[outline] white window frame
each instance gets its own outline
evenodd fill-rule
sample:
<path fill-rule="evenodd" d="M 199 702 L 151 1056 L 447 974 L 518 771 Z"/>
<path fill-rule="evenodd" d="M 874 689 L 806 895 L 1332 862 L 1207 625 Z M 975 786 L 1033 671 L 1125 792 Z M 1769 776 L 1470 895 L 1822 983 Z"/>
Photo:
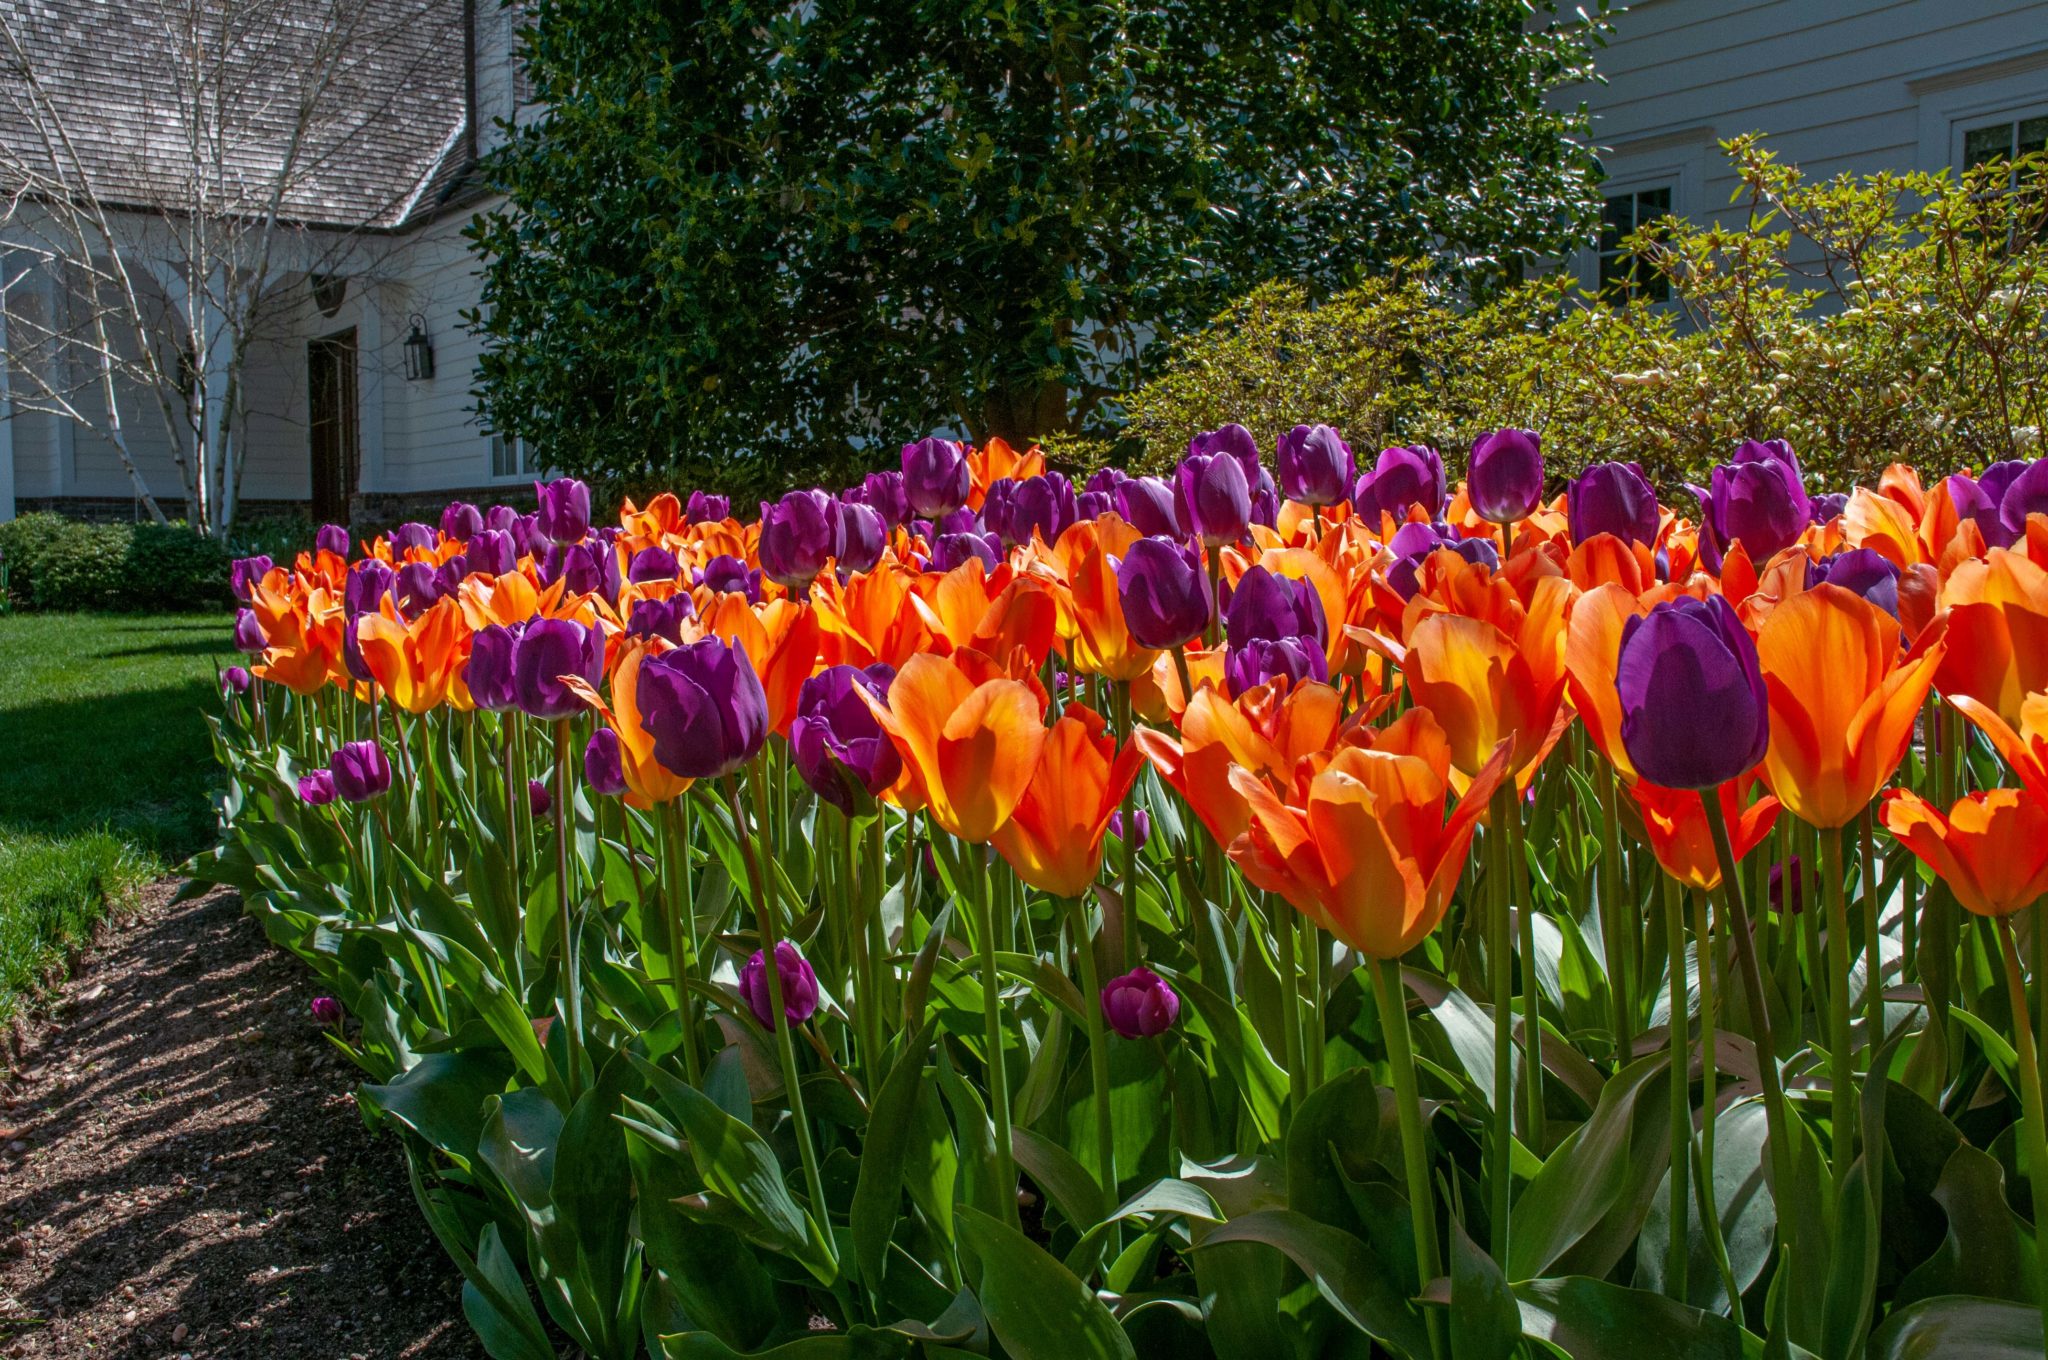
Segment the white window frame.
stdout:
<path fill-rule="evenodd" d="M 1685 213 L 1681 205 L 1681 186 L 1676 172 L 1660 176 L 1654 173 L 1631 177 L 1629 182 L 1621 185 L 1611 180 L 1601 184 L 1598 189 L 1603 205 L 1603 231 L 1604 227 L 1604 208 L 1607 201 L 1625 196 L 1633 196 L 1664 190 L 1669 192 L 1671 203 L 1665 215 L 1683 217 Z M 1589 254 L 1591 261 L 1584 280 L 1588 289 L 1604 299 L 1609 295 L 1600 291 L 1600 262 L 1604 252 L 1597 239 Z M 1615 294 L 1611 300 L 1619 304 L 1627 300 L 1626 294 Z M 1670 301 L 1670 294 L 1667 286 L 1667 296 L 1651 305 L 1660 305 Z M 1644 224 L 1639 221 L 1636 225 L 1638 229 Z"/>
<path fill-rule="evenodd" d="M 2003 119 L 2018 120 L 2048 112 L 2048 42 L 2028 51 L 2011 54 L 1997 61 L 1956 69 L 1931 71 L 1908 81 L 1908 88 L 1918 99 L 1918 161 L 1922 171 L 1960 170 L 1964 132 Z"/>
<path fill-rule="evenodd" d="M 1603 201 L 1610 197 L 1664 188 L 1671 190 L 1671 215 L 1681 219 L 1696 220 L 1704 202 L 1703 187 L 1708 156 L 1719 154 L 1716 132 L 1712 126 L 1698 125 L 1635 136 L 1599 153 L 1608 177 L 1596 187 Z M 1589 294 L 1598 294 L 1600 252 L 1597 236 L 1591 246 L 1576 252 L 1573 269 L 1582 288 Z M 1674 297 L 1653 305 L 1662 308 L 1679 306 Z"/>
<path fill-rule="evenodd" d="M 485 432 L 485 448 L 487 479 L 491 484 L 513 484 L 542 476 L 545 470 L 533 463 L 531 446 L 521 437 L 502 435 L 496 432 Z M 502 473 L 497 470 L 499 448 L 508 441 L 513 448 L 513 471 Z"/>

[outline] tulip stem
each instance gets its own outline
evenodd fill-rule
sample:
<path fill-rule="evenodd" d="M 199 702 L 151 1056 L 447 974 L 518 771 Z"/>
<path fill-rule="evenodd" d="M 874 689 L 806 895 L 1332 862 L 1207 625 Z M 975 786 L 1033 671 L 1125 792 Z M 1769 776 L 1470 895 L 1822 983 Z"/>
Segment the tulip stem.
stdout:
<path fill-rule="evenodd" d="M 1622 934 L 1628 911 L 1621 899 L 1621 874 L 1616 781 L 1613 767 L 1602 760 L 1598 787 L 1601 805 L 1601 853 L 1597 868 L 1603 947 L 1612 1002 L 1616 1067 L 1625 1065 L 1633 1052 L 1634 996 Z"/>
<path fill-rule="evenodd" d="M 1713 942 L 1709 898 L 1703 890 L 1692 889 L 1700 1034 L 1699 1043 L 1702 1072 L 1701 1134 L 1697 1171 L 1701 1216 L 1711 1251 L 1732 1311 L 1738 1304 L 1740 1294 L 1729 1259 L 1715 1195 L 1714 1163 L 1718 1099 L 1715 966 L 1717 957 Z"/>
<path fill-rule="evenodd" d="M 1283 1056 L 1288 1076 L 1289 1092 L 1288 1117 L 1298 1113 L 1308 1094 L 1307 1074 L 1303 1055 L 1299 992 L 1300 982 L 1296 951 L 1295 923 L 1291 918 L 1294 910 L 1269 893 L 1264 895 L 1267 918 L 1275 936 L 1280 976 L 1280 999 L 1282 1010 Z"/>
<path fill-rule="evenodd" d="M 2023 1110 L 2023 1121 L 2036 1231 L 2048 1220 L 2048 1116 L 2044 1116 L 2043 1084 L 2035 1049 L 2035 1040 L 2018 950 L 2009 916 L 1998 916 L 1993 922 L 2001 951 L 2013 1026 Z M 2044 1336 L 2048 1336 L 2048 1252 L 2037 1253 L 2039 1305 L 2042 1311 Z M 2043 923 L 2037 918 L 2034 926 L 2038 931 Z"/>
<path fill-rule="evenodd" d="M 887 929 L 882 916 L 882 906 L 887 893 L 887 858 L 883 826 L 884 808 L 878 805 L 866 825 L 866 858 L 863 875 L 866 886 L 866 929 L 868 937 L 869 995 L 867 1003 L 874 1011 L 877 1036 L 889 1034 L 889 1017 L 894 1009 L 893 994 L 887 998 L 888 1006 L 885 1010 L 885 993 L 893 993 L 893 988 L 884 986 L 883 978 L 889 967 L 888 955 L 889 945 Z M 907 901 L 910 886 L 906 882 L 904 889 Z"/>
<path fill-rule="evenodd" d="M 1530 1146 L 1540 1157 L 1544 1151 L 1546 1118 L 1543 1088 L 1542 1036 L 1540 1021 L 1540 1000 L 1535 942 L 1533 894 L 1528 870 L 1521 800 L 1512 774 L 1504 781 L 1510 792 L 1507 849 L 1518 911 L 1523 986 L 1524 1070 L 1527 1110 L 1525 1135 Z"/>
<path fill-rule="evenodd" d="M 565 1009 L 568 1092 L 572 1103 L 580 1095 L 582 1078 L 582 1014 L 573 915 L 573 897 L 569 876 L 569 806 L 572 791 L 569 754 L 570 719 L 557 719 L 555 730 L 555 776 L 554 819 L 563 998 Z"/>
<path fill-rule="evenodd" d="M 1509 895 L 1505 842 L 1511 792 L 1502 787 L 1493 794 L 1492 825 L 1487 836 L 1492 900 L 1486 940 L 1494 1030 L 1494 1149 L 1490 1167 L 1492 1245 L 1495 1258 L 1505 1260 L 1508 1247 L 1512 1193 L 1512 1165 L 1514 1100 L 1512 1014 L 1512 956 L 1509 941 Z"/>
<path fill-rule="evenodd" d="M 1220 589 L 1222 567 L 1220 546 L 1207 549 L 1206 557 L 1210 615 L 1204 634 L 1207 646 L 1214 647 L 1221 638 L 1222 623 Z M 1189 699 L 1193 697 L 1190 692 L 1185 697 Z"/>
<path fill-rule="evenodd" d="M 777 947 L 779 940 L 775 875 L 764 871 L 762 860 L 772 854 L 772 843 L 765 842 L 757 849 L 747 826 L 747 814 L 735 776 L 729 774 L 725 780 L 733 814 L 736 837 L 754 894 L 773 1029 L 793 1127 L 806 1182 L 807 1195 L 818 1229 L 830 1240 L 830 1213 L 806 1112 L 789 1021 L 785 1005 Z M 761 769 L 756 764 L 749 779 L 755 796 L 757 832 L 765 838 L 768 829 Z"/>
<path fill-rule="evenodd" d="M 1854 1067 L 1851 1049 L 1850 975 L 1852 964 L 1846 903 L 1843 881 L 1843 841 L 1841 827 L 1821 829 L 1821 854 L 1828 925 L 1829 984 L 1827 1001 L 1830 1049 L 1833 1187 L 1838 1201 L 1844 1189 L 1854 1144 Z"/>
<path fill-rule="evenodd" d="M 1765 1109 L 1770 1172 L 1774 1195 L 1787 1202 L 1795 1192 L 1790 1126 L 1779 1071 L 1768 1006 L 1754 948 L 1754 938 L 1726 820 L 1716 790 L 1702 791 L 1701 800 L 1714 842 L 1728 914 L 1727 923 L 1731 933 L 1748 1009 Z M 1781 1260 L 1793 1244 L 1788 1231 L 1789 1213 L 1779 1213 L 1774 1221 Z M 1804 1302 L 1795 1300 L 1792 1307 L 1795 1317 L 1805 1312 Z"/>
<path fill-rule="evenodd" d="M 1136 783 L 1134 779 L 1123 797 L 1120 811 L 1122 831 L 1120 838 L 1121 856 L 1120 898 L 1123 913 L 1122 948 L 1124 971 L 1128 972 L 1138 967 L 1140 955 L 1136 887 L 1137 832 L 1135 822 L 1136 804 Z M 1131 740 L 1133 722 L 1129 685 L 1118 681 L 1111 689 L 1118 734 L 1125 744 Z"/>
<path fill-rule="evenodd" d="M 1086 902 L 1082 897 L 1069 900 L 1088 1042 L 1095 1118 L 1096 1153 L 1105 1207 L 1112 1208 L 1118 1203 L 1119 1179 L 1116 1172 L 1108 1045 L 1104 1029 L 1101 990 Z"/>
<path fill-rule="evenodd" d="M 1689 1159 L 1692 1124 L 1688 1077 L 1689 1057 L 1684 916 L 1678 883 L 1667 874 L 1662 876 L 1660 886 L 1668 959 L 1668 1031 L 1670 1058 L 1670 1164 L 1669 1233 L 1664 1281 L 1666 1296 L 1682 1303 L 1687 1300 Z M 1702 937 L 1697 958 L 1703 971 L 1705 962 L 1705 945 Z"/>
<path fill-rule="evenodd" d="M 1883 970 L 1882 906 L 1876 869 L 1872 807 L 1867 805 L 1859 816 L 1861 890 L 1865 935 L 1865 978 L 1866 1044 L 1873 1061 L 1886 1036 Z"/>
<path fill-rule="evenodd" d="M 664 814 L 658 830 L 665 853 L 666 871 L 663 895 L 667 902 L 670 957 L 679 1023 L 682 1030 L 685 1070 L 691 1085 L 699 1084 L 701 1073 L 694 1000 L 689 990 L 687 974 L 695 971 L 699 958 L 690 857 L 690 820 L 687 790 L 659 811 Z"/>
<path fill-rule="evenodd" d="M 981 971 L 986 1066 L 995 1141 L 997 1184 L 1000 1202 L 997 1207 L 1002 1220 L 1013 1227 L 1020 1227 L 1016 1194 L 1017 1180 L 1012 1139 L 1010 1094 L 1003 1049 L 1003 1033 L 1000 1009 L 1000 985 L 987 870 L 987 851 L 983 845 L 967 845 L 966 854 Z"/>
<path fill-rule="evenodd" d="M 1406 1004 L 1399 959 L 1375 959 L 1374 991 L 1391 1069 L 1401 1137 L 1405 1178 L 1415 1245 L 1419 1287 L 1426 1289 L 1440 1272 L 1440 1253 Z M 1441 1359 L 1446 1352 L 1441 1309 L 1425 1309 L 1433 1357 Z"/>

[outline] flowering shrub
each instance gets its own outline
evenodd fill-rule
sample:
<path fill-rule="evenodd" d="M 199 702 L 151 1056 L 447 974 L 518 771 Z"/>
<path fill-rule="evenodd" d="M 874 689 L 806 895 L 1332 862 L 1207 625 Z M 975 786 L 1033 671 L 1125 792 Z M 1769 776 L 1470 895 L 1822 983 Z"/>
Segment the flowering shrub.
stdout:
<path fill-rule="evenodd" d="M 2039 1354 L 2048 1178 L 2039 1033 L 2048 937 L 2030 918 L 2048 865 L 2048 463 L 1823 489 L 1782 441 L 1736 446 L 1689 504 L 1662 506 L 1634 465 L 1594 464 L 1545 500 L 1542 443 L 1527 431 L 1489 435 L 1459 482 L 1429 446 L 1385 449 L 1365 468 L 1334 429 L 1291 430 L 1272 456 L 1234 425 L 1198 437 L 1170 478 L 1065 480 L 1030 452 L 926 440 L 846 494 L 795 491 L 743 523 L 716 497 L 662 495 L 605 519 L 579 483 L 542 486 L 536 515 L 463 506 L 360 545 L 333 530 L 293 563 L 239 563 L 237 642 L 252 660 L 224 686 L 225 842 L 195 873 L 239 888 L 270 936 L 320 975 L 316 1022 L 363 1071 L 363 1111 L 403 1142 L 421 1209 L 464 1275 L 464 1311 L 493 1357 L 630 1356 L 1642 1355 Z"/>

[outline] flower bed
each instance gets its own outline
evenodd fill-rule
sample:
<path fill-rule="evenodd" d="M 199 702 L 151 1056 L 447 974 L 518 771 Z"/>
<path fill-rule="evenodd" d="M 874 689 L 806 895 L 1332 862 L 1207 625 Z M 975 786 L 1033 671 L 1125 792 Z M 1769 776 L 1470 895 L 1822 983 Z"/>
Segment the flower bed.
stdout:
<path fill-rule="evenodd" d="M 2040 1353 L 2035 1205 L 2048 1204 L 2036 1004 L 2048 943 L 2026 913 L 2048 882 L 2048 570 L 2048 463 L 1812 495 L 1788 446 L 1746 443 L 1686 508 L 1664 507 L 1631 464 L 1591 466 L 1548 502 L 1538 441 L 1514 430 L 1481 439 L 1455 495 L 1432 449 L 1387 449 L 1362 476 L 1334 430 L 1300 427 L 1279 439 L 1271 468 L 1235 425 L 1198 438 L 1170 480 L 1099 473 L 1078 489 L 1031 453 L 926 439 L 845 495 L 795 491 L 743 524 L 716 497 L 664 495 L 597 528 L 580 483 L 543 485 L 535 516 L 464 506 L 359 547 L 335 529 L 292 565 L 237 564 L 243 669 L 224 675 L 227 839 L 197 877 L 237 885 L 273 940 L 314 967 L 339 1002 L 322 1020 L 363 1073 L 362 1108 L 403 1141 L 421 1208 L 466 1277 L 466 1315 L 500 1360 L 545 1360 L 561 1335 L 590 1356 L 1201 1355 L 1609 1356 L 1903 1355 L 1969 1338 L 1975 1355 Z"/>

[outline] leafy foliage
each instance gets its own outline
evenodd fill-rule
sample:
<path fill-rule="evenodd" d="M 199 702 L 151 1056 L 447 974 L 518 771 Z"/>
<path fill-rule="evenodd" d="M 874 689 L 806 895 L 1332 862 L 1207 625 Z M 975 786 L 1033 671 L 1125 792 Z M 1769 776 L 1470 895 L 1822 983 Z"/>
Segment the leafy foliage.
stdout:
<path fill-rule="evenodd" d="M 1288 278 L 1321 295 L 1428 248 L 1447 277 L 1481 286 L 1514 276 L 1525 253 L 1561 250 L 1589 228 L 1591 160 L 1570 138 L 1583 118 L 1546 107 L 1548 91 L 1584 74 L 1599 23 L 1531 27 L 1523 0 L 1449 0 L 1352 6 L 1197 0 L 1154 8 L 1058 0 L 676 7 L 633 0 L 540 0 L 525 53 L 546 116 L 517 131 L 490 167 L 509 203 L 472 228 L 485 264 L 481 406 L 495 427 L 531 439 L 552 467 L 635 486 L 659 472 L 737 491 L 779 490 L 791 479 L 842 477 L 900 432 L 947 427 L 1014 438 L 1107 428 L 1118 396 L 1157 364 L 1161 346 L 1267 278 Z"/>
<path fill-rule="evenodd" d="M 68 610 L 173 611 L 218 608 L 229 603 L 229 552 L 219 541 L 190 532 L 180 524 L 85 524 L 51 512 L 36 512 L 0 525 L 0 554 L 6 562 L 8 594 L 17 601 L 39 609 Z"/>

